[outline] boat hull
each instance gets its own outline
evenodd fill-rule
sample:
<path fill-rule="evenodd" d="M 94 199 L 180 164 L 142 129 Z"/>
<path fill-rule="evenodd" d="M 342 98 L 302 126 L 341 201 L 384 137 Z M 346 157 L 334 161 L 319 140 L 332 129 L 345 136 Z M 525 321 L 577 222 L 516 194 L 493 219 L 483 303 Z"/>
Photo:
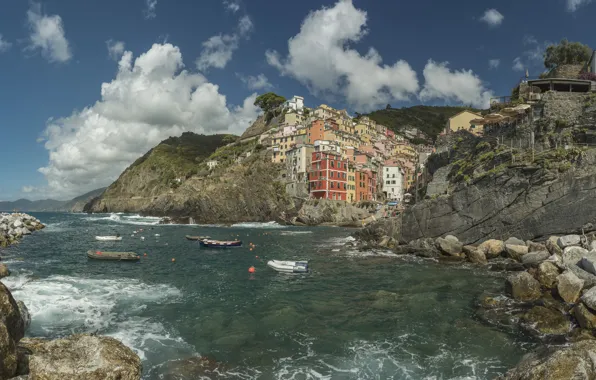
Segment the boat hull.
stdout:
<path fill-rule="evenodd" d="M 195 241 L 207 239 L 211 239 L 210 238 L 209 236 L 195 236 L 187 235 L 184 237 L 188 240 Z"/>
<path fill-rule="evenodd" d="M 95 236 L 95 240 L 102 241 L 121 241 L 122 239 L 122 237 L 110 236 Z"/>
<path fill-rule="evenodd" d="M 229 242 L 217 241 L 203 240 L 199 240 L 199 243 L 201 247 L 206 248 L 235 248 L 242 247 L 242 243 L 241 241 Z"/>
<path fill-rule="evenodd" d="M 271 268 L 282 273 L 306 273 L 309 271 L 308 266 L 308 261 L 287 261 L 271 260 L 266 263 Z"/>
<path fill-rule="evenodd" d="M 90 250 L 86 252 L 89 259 L 109 261 L 136 261 L 140 260 L 140 256 L 133 252 L 110 252 L 92 251 Z"/>

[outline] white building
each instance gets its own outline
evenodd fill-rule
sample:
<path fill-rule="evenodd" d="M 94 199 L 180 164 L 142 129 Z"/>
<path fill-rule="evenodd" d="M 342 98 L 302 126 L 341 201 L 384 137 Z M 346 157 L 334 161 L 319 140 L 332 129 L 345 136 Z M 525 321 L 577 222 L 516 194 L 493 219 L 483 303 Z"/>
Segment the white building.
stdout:
<path fill-rule="evenodd" d="M 300 96 L 293 96 L 293 97 L 285 102 L 283 106 L 286 108 L 288 108 L 292 109 L 300 114 L 303 110 L 304 106 L 304 98 Z"/>
<path fill-rule="evenodd" d="M 387 200 L 389 200 L 401 202 L 403 199 L 403 187 L 404 175 L 403 171 L 397 162 L 391 161 L 386 161 L 383 170 L 383 192 L 385 195 Z"/>
<path fill-rule="evenodd" d="M 287 151 L 286 161 L 287 177 L 286 191 L 289 195 L 299 197 L 308 197 L 309 191 L 308 172 L 311 166 L 312 154 L 315 146 L 307 144 L 299 144 Z"/>
<path fill-rule="evenodd" d="M 218 161 L 216 160 L 209 160 L 211 161 L 207 161 L 206 163 L 209 169 L 211 170 L 218 166 Z"/>
<path fill-rule="evenodd" d="M 333 141 L 325 140 L 315 140 L 314 143 L 314 151 L 319 152 L 326 152 L 330 151 L 338 154 L 342 154 L 342 150 L 340 146 L 337 142 Z"/>

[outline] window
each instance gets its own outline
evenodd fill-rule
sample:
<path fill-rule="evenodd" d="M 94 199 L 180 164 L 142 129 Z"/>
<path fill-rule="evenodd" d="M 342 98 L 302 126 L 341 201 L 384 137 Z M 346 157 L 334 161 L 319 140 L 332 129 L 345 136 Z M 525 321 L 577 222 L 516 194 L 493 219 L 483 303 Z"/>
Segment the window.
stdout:
<path fill-rule="evenodd" d="M 335 161 L 331 160 L 331 167 L 334 168 L 334 162 Z"/>
<path fill-rule="evenodd" d="M 386 168 L 387 173 L 389 170 L 389 168 Z"/>
<path fill-rule="evenodd" d="M 343 189 L 346 190 L 347 189 L 346 185 L 347 186 L 345 182 L 343 185 Z"/>
<path fill-rule="evenodd" d="M 396 184 L 396 181 L 394 180 L 390 181 L 393 183 L 391 184 Z"/>
<path fill-rule="evenodd" d="M 334 188 L 334 182 L 330 182 L 330 187 L 333 188 Z"/>
<path fill-rule="evenodd" d="M 389 179 L 388 181 L 387 179 L 386 184 L 389 185 L 390 183 Z"/>
<path fill-rule="evenodd" d="M 392 178 L 396 178 L 395 174 L 393 174 Z"/>
<path fill-rule="evenodd" d="M 330 173 L 330 178 L 333 178 L 334 177 L 334 173 L 332 170 Z"/>
<path fill-rule="evenodd" d="M 387 174 L 387 178 L 390 178 L 390 176 L 391 175 Z"/>

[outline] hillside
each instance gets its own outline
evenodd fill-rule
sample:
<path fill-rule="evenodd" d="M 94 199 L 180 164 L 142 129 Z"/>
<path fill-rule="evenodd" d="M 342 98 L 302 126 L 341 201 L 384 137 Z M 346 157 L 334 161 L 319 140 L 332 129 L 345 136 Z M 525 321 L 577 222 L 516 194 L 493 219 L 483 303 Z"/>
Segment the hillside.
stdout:
<path fill-rule="evenodd" d="M 6 201 L 0 202 L 0 211 L 11 211 L 16 210 L 26 212 L 81 212 L 84 206 L 88 201 L 102 193 L 106 188 L 100 188 L 102 189 L 97 189 L 67 201 L 62 201 L 50 199 L 33 201 L 26 199 L 21 199 L 14 201 Z"/>
<path fill-rule="evenodd" d="M 415 128 L 427 135 L 431 142 L 435 140 L 439 133 L 443 130 L 448 119 L 458 113 L 464 110 L 470 110 L 474 112 L 483 112 L 479 110 L 466 107 L 436 106 L 424 106 L 420 105 L 406 108 L 393 108 L 377 110 L 362 116 L 367 116 L 376 122 L 386 126 L 395 132 L 403 135 L 406 128 Z"/>
<path fill-rule="evenodd" d="M 106 190 L 105 186 L 104 188 L 97 189 L 84 194 L 80 196 L 76 197 L 69 201 L 68 201 L 61 206 L 58 211 L 75 212 L 82 212 L 86 203 L 92 199 L 98 196 Z"/>

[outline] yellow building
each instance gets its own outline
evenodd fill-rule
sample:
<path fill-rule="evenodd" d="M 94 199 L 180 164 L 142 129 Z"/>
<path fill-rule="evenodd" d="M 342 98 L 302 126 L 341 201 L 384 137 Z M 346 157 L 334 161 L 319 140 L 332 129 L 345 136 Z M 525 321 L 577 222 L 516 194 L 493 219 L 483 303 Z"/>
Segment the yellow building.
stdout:
<path fill-rule="evenodd" d="M 354 163 L 350 162 L 348 165 L 347 174 L 347 187 L 346 200 L 351 203 L 356 201 L 356 178 L 355 167 Z"/>
<path fill-rule="evenodd" d="M 283 163 L 286 159 L 287 151 L 293 148 L 298 142 L 303 143 L 306 141 L 305 135 L 289 135 L 285 136 L 278 134 L 273 136 L 272 141 L 272 148 L 273 152 L 272 161 L 275 163 Z"/>
<path fill-rule="evenodd" d="M 300 114 L 293 112 L 289 112 L 284 115 L 284 123 L 287 125 L 293 125 L 302 124 L 304 120 L 304 116 Z"/>
<path fill-rule="evenodd" d="M 466 130 L 472 133 L 477 134 L 481 134 L 483 129 L 483 125 L 475 125 L 471 123 L 472 120 L 482 118 L 482 115 L 469 111 L 465 110 L 455 115 L 448 119 L 445 129 L 445 133 L 447 134 L 461 130 Z"/>

